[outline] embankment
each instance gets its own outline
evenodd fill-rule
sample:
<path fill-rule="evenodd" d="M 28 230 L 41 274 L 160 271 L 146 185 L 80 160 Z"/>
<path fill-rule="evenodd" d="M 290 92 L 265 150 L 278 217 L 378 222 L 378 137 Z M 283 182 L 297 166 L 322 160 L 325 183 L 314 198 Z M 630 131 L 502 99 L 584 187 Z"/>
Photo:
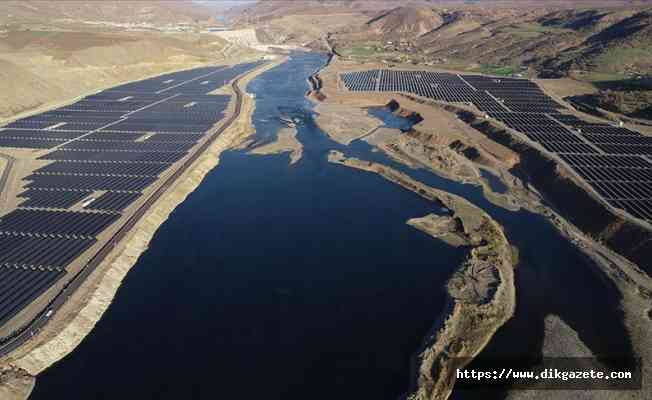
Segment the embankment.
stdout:
<path fill-rule="evenodd" d="M 459 244 L 466 244 L 469 250 L 467 258 L 454 274 L 447 284 L 447 307 L 424 342 L 415 362 L 415 378 L 408 398 L 414 400 L 448 399 L 454 385 L 456 368 L 463 366 L 480 353 L 498 329 L 513 315 L 516 301 L 512 260 L 512 251 L 501 227 L 482 210 L 461 197 L 427 186 L 398 171 L 380 164 L 346 157 L 341 152 L 331 151 L 328 157 L 330 162 L 374 173 L 448 209 L 450 216 L 438 217 L 431 215 L 407 222 L 434 237 L 439 237 L 444 233 L 449 235 L 449 243 L 452 235 Z M 442 233 L 442 225 L 447 227 Z"/>
<path fill-rule="evenodd" d="M 178 178 L 172 188 L 163 194 L 130 231 L 125 239 L 107 256 L 99 267 L 82 285 L 55 315 L 45 328 L 22 347 L 15 351 L 8 359 L 6 363 L 27 372 L 33 376 L 41 372 L 73 350 L 90 331 L 108 308 L 123 279 L 136 262 L 138 258 L 147 248 L 149 242 L 158 228 L 168 217 L 175 207 L 183 201 L 199 185 L 206 174 L 218 165 L 221 152 L 236 145 L 252 132 L 251 119 L 255 104 L 253 99 L 245 95 L 242 99 L 241 113 L 201 155 Z M 256 75 L 283 61 L 278 60 L 248 74 L 239 81 L 238 86 L 242 89 Z"/>

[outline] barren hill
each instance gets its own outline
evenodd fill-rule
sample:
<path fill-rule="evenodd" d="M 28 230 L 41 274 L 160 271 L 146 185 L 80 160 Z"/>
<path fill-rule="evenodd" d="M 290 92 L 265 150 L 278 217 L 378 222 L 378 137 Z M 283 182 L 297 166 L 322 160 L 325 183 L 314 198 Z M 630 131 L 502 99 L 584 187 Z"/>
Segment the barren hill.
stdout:
<path fill-rule="evenodd" d="M 0 119 L 43 106 L 71 99 L 80 95 L 119 83 L 169 71 L 188 68 L 206 63 L 229 63 L 238 61 L 240 56 L 248 56 L 249 50 L 230 47 L 229 55 L 224 54 L 226 42 L 217 36 L 186 33 L 166 34 L 151 32 L 120 32 L 106 33 L 102 32 L 44 31 L 10 31 L 0 35 Z"/>
<path fill-rule="evenodd" d="M 5 0 L 0 2 L 0 22 L 7 23 L 41 22 L 56 21 L 78 22 L 91 21 L 97 22 L 166 24 L 177 23 L 195 23 L 209 20 L 214 14 L 214 10 L 188 0 L 169 0 L 165 1 L 143 0 L 108 0 L 98 1 L 76 0 Z"/>
<path fill-rule="evenodd" d="M 383 35 L 396 36 L 402 37 L 406 36 L 414 38 L 423 35 L 440 27 L 444 24 L 444 20 L 441 15 L 429 7 L 408 6 L 394 8 L 388 11 L 384 11 L 367 22 L 367 26 L 375 32 Z"/>
<path fill-rule="evenodd" d="M 489 71 L 510 73 L 528 69 L 542 76 L 564 76 L 577 69 L 592 74 L 646 75 L 652 71 L 652 11 L 643 7 L 630 7 L 572 8 L 551 6 L 549 2 L 542 2 L 540 6 L 509 7 L 505 5 L 480 7 L 478 2 L 471 6 L 449 7 L 401 7 L 381 12 L 362 27 L 350 27 L 334 34 L 334 43 L 344 54 L 355 55 L 359 60 L 371 58 L 388 61 L 401 62 L 408 60 L 417 63 L 450 65 L 461 69 L 485 68 Z M 386 38 L 394 36 L 417 38 L 406 48 L 386 46 Z"/>
<path fill-rule="evenodd" d="M 278 0 L 262 0 L 248 6 L 238 8 L 237 14 L 229 18 L 235 27 L 254 27 L 257 31 L 259 40 L 264 43 L 306 45 L 313 47 L 320 47 L 321 38 L 329 32 L 337 31 L 350 26 L 356 26 L 362 24 L 371 17 L 377 8 L 373 11 L 369 10 L 372 2 L 366 1 L 329 0 L 325 1 L 315 0 L 298 1 Z M 376 6 L 386 3 L 381 1 Z"/>

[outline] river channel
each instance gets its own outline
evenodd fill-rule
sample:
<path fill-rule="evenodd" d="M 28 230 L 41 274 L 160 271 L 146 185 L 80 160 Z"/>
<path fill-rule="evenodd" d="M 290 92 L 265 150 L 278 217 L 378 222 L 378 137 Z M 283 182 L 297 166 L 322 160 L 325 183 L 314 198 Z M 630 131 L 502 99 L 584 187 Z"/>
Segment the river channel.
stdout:
<path fill-rule="evenodd" d="M 75 351 L 39 376 L 31 399 L 263 399 L 397 399 L 409 386 L 411 358 L 444 306 L 444 284 L 463 258 L 463 250 L 449 247 L 405 224 L 407 219 L 439 211 L 437 206 L 375 175 L 328 163 L 325 155 L 333 148 L 349 156 L 386 163 L 432 186 L 460 195 L 484 209 L 504 227 L 510 242 L 520 249 L 520 262 L 516 269 L 517 314 L 496 336 L 486 351 L 492 355 L 537 354 L 543 341 L 543 319 L 553 313 L 570 325 L 594 352 L 616 351 L 630 353 L 615 290 L 602 280 L 544 218 L 525 212 L 510 212 L 486 202 L 479 188 L 449 181 L 424 170 L 413 170 L 392 162 L 360 140 L 344 147 L 330 140 L 312 121 L 312 104 L 304 97 L 308 76 L 324 64 L 324 55 L 296 52 L 287 62 L 260 75 L 246 89 L 257 97 L 253 119 L 258 143 L 272 141 L 281 124 L 280 116 L 295 118 L 304 149 L 301 161 L 289 166 L 287 155 L 249 155 L 242 150 L 223 152 L 219 166 L 210 172 L 199 187 L 170 215 L 125 279 L 108 311 Z"/>

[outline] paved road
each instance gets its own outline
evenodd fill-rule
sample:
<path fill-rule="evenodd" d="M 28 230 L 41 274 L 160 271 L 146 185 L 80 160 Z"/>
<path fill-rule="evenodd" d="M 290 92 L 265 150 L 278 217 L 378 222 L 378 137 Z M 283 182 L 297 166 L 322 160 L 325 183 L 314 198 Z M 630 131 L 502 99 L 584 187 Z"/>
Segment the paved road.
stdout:
<path fill-rule="evenodd" d="M 212 133 L 211 137 L 206 141 L 168 178 L 162 184 L 139 208 L 124 224 L 116 233 L 93 257 L 86 266 L 79 271 L 53 300 L 34 320 L 0 345 L 0 359 L 22 345 L 44 327 L 51 317 L 72 295 L 113 249 L 129 232 L 133 227 L 145 214 L 149 209 L 175 182 L 194 162 L 200 155 L 204 153 L 219 136 L 226 129 L 240 116 L 243 96 L 238 84 L 241 79 L 254 70 L 250 70 L 233 80 L 231 84 L 236 96 L 236 103 L 234 113 L 226 119 L 224 123 Z M 259 68 L 267 64 L 262 64 Z"/>

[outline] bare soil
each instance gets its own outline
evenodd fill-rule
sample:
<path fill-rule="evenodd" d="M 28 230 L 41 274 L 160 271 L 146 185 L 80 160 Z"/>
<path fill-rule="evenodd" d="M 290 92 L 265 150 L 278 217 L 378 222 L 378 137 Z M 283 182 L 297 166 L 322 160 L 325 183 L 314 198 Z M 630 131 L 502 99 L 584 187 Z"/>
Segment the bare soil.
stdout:
<path fill-rule="evenodd" d="M 257 154 L 261 155 L 268 154 L 276 154 L 289 152 L 290 164 L 294 164 L 300 160 L 302 156 L 303 147 L 300 141 L 296 138 L 297 130 L 293 127 L 288 127 L 282 128 L 277 132 L 277 138 L 274 142 L 256 147 L 249 151 L 250 154 Z"/>
<path fill-rule="evenodd" d="M 10 31 L 0 36 L 0 119 L 14 118 L 23 113 L 36 112 L 70 100 L 82 95 L 129 81 L 141 79 L 163 73 L 186 69 L 210 63 L 227 63 L 231 60 L 254 56 L 254 50 L 237 47 L 227 59 L 222 52 L 227 43 L 218 36 L 186 33 L 170 34 L 141 32 L 137 34 L 128 32 L 109 33 L 95 32 L 50 32 Z"/>
<path fill-rule="evenodd" d="M 19 368 L 15 367 L 0 366 L 0 398 L 4 400 L 23 400 L 27 398 L 33 389 L 35 384 L 35 378 Z"/>

